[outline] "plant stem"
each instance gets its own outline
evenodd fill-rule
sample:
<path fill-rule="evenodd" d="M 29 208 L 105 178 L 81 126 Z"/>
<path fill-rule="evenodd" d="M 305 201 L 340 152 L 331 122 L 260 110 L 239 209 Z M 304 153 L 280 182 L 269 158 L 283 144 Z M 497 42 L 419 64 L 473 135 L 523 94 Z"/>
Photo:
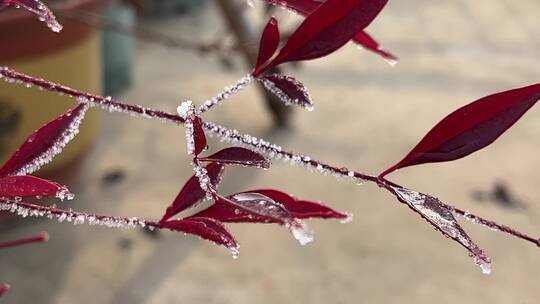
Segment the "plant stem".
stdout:
<path fill-rule="evenodd" d="M 231 130 L 211 122 L 204 122 L 203 126 L 205 130 L 227 141 L 240 144 L 262 153 L 271 158 L 289 161 L 293 164 L 299 164 L 323 174 L 331 174 L 332 176 L 350 178 L 357 183 L 365 181 L 374 183 L 388 190 L 388 186 L 402 187 L 385 179 L 351 170 L 345 167 L 337 167 L 311 158 L 311 157 L 285 150 L 279 146 L 246 134 L 242 134 L 235 130 Z M 13 70 L 6 67 L 0 67 L 0 77 L 9 82 L 29 87 L 33 86 L 53 92 L 70 96 L 76 98 L 79 102 L 97 106 L 108 111 L 137 115 L 149 118 L 155 118 L 171 122 L 177 125 L 182 125 L 186 121 L 178 115 L 171 113 L 138 105 L 124 103 L 118 100 L 107 97 L 86 93 L 42 79 L 36 78 Z M 529 236 L 514 229 L 480 217 L 452 206 L 448 206 L 455 214 L 460 215 L 467 219 L 481 224 L 489 228 L 503 232 L 535 244 L 540 247 L 540 239 Z M 86 214 L 81 212 L 69 211 L 23 203 L 15 203 L 31 212 L 50 213 L 57 217 L 62 214 L 71 215 L 91 216 L 108 221 L 126 223 L 131 223 L 132 219 L 128 218 Z M 159 223 L 151 221 L 144 221 L 136 219 L 136 225 L 159 228 Z M 1 207 L 4 203 L 0 201 L 0 209 L 9 210 Z M 15 208 L 13 212 L 17 212 L 17 205 Z"/>
<path fill-rule="evenodd" d="M 47 242 L 49 238 L 49 236 L 47 232 L 42 232 L 34 236 L 7 241 L 0 242 L 0 249 L 11 247 L 13 247 L 26 244 L 36 243 Z"/>
<path fill-rule="evenodd" d="M 147 227 L 151 229 L 159 228 L 158 222 L 139 219 L 134 217 L 124 217 L 94 214 L 70 210 L 64 210 L 52 207 L 37 205 L 23 202 L 18 199 L 14 200 L 2 199 L 0 202 L 0 211 L 4 210 L 25 217 L 29 216 L 44 217 L 51 219 L 56 219 L 60 222 L 66 221 L 71 222 L 76 225 L 86 223 L 90 225 L 101 225 L 113 228 L 123 228 L 128 229 L 138 227 Z"/>

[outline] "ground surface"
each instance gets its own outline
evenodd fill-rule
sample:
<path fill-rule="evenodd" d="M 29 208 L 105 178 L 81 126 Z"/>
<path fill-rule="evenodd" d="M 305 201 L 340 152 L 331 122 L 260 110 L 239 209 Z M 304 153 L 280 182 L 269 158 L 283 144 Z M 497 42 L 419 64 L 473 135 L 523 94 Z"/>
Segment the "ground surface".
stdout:
<path fill-rule="evenodd" d="M 40 230 L 48 230 L 53 238 L 46 246 L 29 246 L 0 252 L 0 276 L 14 285 L 2 302 L 55 304 L 86 303 L 313 303 L 538 303 L 540 275 L 540 251 L 534 246 L 465 222 L 465 229 L 494 259 L 493 275 L 483 276 L 461 247 L 447 240 L 409 210 L 372 185 L 356 186 L 348 181 L 320 176 L 277 162 L 270 171 L 230 170 L 222 191 L 227 192 L 255 187 L 275 187 L 305 198 L 323 200 L 338 209 L 355 213 L 355 220 L 346 226 L 332 221 L 315 221 L 316 242 L 301 248 L 282 227 L 239 225 L 230 227 L 242 245 L 240 258 L 233 261 L 224 249 L 182 234 L 164 233 L 155 238 L 141 232 L 62 224 L 39 220 L 20 220 L 21 224 L 2 230 L 2 239 L 31 234 Z M 276 132 L 253 88 L 245 91 L 224 107 L 206 116 L 210 119 L 335 164 L 375 173 L 399 159 L 443 116 L 466 103 L 486 94 L 538 82 L 540 74 L 540 31 L 537 20 L 540 3 L 526 0 L 470 1 L 409 1 L 392 1 L 370 30 L 383 44 L 401 57 L 401 62 L 393 68 L 374 55 L 350 45 L 329 58 L 305 64 L 301 70 L 288 70 L 307 85 L 317 104 L 314 113 L 297 112 L 292 132 Z M 87 161 L 78 188 L 78 199 L 71 203 L 73 209 L 157 218 L 191 172 L 185 154 L 182 128 L 147 120 L 137 120 L 117 114 L 103 115 L 102 137 Z M 540 161 L 540 108 L 535 108 L 494 145 L 472 156 L 453 163 L 405 169 L 391 176 L 395 181 L 531 233 L 540 234 L 540 192 L 538 188 Z M 174 111 L 179 102 L 188 98 L 200 102 L 241 77 L 246 71 L 223 71 L 215 60 L 142 42 L 138 47 L 135 84 L 121 99 Z M 213 8 L 202 14 L 179 20 L 152 22 L 146 24 L 173 35 L 209 38 L 220 26 Z M 523 205 L 518 208 L 506 208 L 489 200 L 475 201 L 475 193 L 489 193 L 496 182 L 502 182 Z M 103 184 L 103 176 L 119 170 L 126 176 L 115 183 Z"/>

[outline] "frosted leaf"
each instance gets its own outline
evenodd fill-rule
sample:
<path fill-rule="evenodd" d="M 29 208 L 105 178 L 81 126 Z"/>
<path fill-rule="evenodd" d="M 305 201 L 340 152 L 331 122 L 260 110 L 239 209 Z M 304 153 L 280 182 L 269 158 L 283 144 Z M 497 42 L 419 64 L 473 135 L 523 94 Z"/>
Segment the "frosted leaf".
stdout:
<path fill-rule="evenodd" d="M 292 106 L 299 106 L 311 111 L 313 110 L 313 102 L 309 93 L 301 82 L 290 76 L 276 74 L 259 77 L 258 80 L 262 82 L 266 89 L 271 92 L 284 102 L 285 105 Z"/>
<path fill-rule="evenodd" d="M 196 156 L 198 155 L 207 148 L 206 136 L 203 127 L 203 123 L 199 115 L 198 111 L 196 111 L 190 100 L 181 104 L 177 109 L 180 116 L 181 116 L 185 119 L 184 126 L 186 130 L 186 137 L 187 151 L 188 155 Z"/>
<path fill-rule="evenodd" d="M 161 223 L 160 227 L 176 231 L 192 234 L 213 242 L 219 245 L 222 245 L 228 248 L 233 258 L 237 258 L 239 251 L 239 246 L 236 240 L 224 226 L 221 222 L 214 219 L 201 217 L 192 217 L 190 218 L 166 221 Z"/>
<path fill-rule="evenodd" d="M 15 175 L 25 175 L 30 174 L 36 171 L 44 165 L 52 161 L 55 156 L 61 153 L 63 149 L 79 132 L 79 127 L 90 105 L 82 104 L 48 123 L 30 135 L 7 162 L 0 169 L 0 175 L 4 174 Z"/>
<path fill-rule="evenodd" d="M 221 163 L 222 164 L 235 164 L 245 166 L 249 166 L 263 168 L 269 168 L 270 162 L 263 156 L 258 153 L 248 149 L 240 147 L 230 147 L 221 150 L 209 156 L 203 157 L 199 159 L 200 161 Z"/>
<path fill-rule="evenodd" d="M 239 193 L 228 198 L 233 202 L 242 209 L 251 213 L 272 219 L 282 223 L 283 224 L 291 224 L 294 220 L 291 215 L 285 207 L 281 204 L 276 202 L 270 198 L 266 196 L 256 193 Z"/>
<path fill-rule="evenodd" d="M 438 199 L 429 195 L 417 192 L 406 188 L 390 186 L 397 198 L 402 202 L 406 204 L 413 210 L 419 214 L 444 235 L 455 240 L 468 250 L 475 263 L 481 267 L 483 274 L 490 268 L 491 260 L 469 237 L 459 224 L 453 215 L 453 208 L 443 203 Z"/>
<path fill-rule="evenodd" d="M 208 200 L 212 200 L 213 198 L 212 192 L 213 186 L 211 183 L 211 179 L 208 174 L 208 172 L 206 168 L 196 164 L 194 164 L 193 167 L 195 174 L 195 175 L 199 182 L 200 187 L 205 193 L 205 199 Z"/>
<path fill-rule="evenodd" d="M 266 196 L 258 193 L 253 193 L 241 193 L 228 197 L 230 201 L 244 211 L 263 220 L 267 219 L 268 222 L 276 222 L 285 225 L 291 232 L 294 237 L 301 245 L 305 245 L 313 240 L 313 232 L 305 223 L 300 220 L 293 218 L 289 211 L 281 204 Z"/>

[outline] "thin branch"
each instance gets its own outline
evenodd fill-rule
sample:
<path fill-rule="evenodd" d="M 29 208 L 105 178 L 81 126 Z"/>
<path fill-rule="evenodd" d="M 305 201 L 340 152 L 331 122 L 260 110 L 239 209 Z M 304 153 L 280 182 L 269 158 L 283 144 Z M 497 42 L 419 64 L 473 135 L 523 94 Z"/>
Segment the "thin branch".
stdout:
<path fill-rule="evenodd" d="M 3 198 L 5 199 L 0 200 L 0 211 L 8 211 L 23 217 L 31 216 L 40 217 L 46 217 L 50 219 L 55 219 L 61 222 L 70 222 L 76 225 L 81 224 L 100 225 L 112 228 L 122 228 L 129 229 L 139 227 L 147 227 L 150 229 L 159 228 L 159 224 L 154 221 L 143 220 L 135 217 L 124 217 L 94 214 L 70 210 L 64 210 L 54 207 L 42 206 L 23 202 L 18 199 L 12 200 Z"/>
<path fill-rule="evenodd" d="M 294 165 L 298 164 L 322 174 L 348 178 L 352 179 L 356 183 L 361 183 L 365 181 L 374 183 L 386 189 L 385 185 L 400 186 L 381 178 L 349 169 L 345 167 L 338 167 L 313 159 L 308 156 L 285 150 L 279 146 L 247 134 L 242 134 L 235 130 L 231 130 L 211 122 L 204 122 L 203 126 L 205 130 L 225 141 L 241 144 L 274 159 L 279 159 L 289 162 Z M 76 98 L 80 102 L 90 104 L 111 112 L 117 112 L 158 119 L 180 125 L 186 122 L 183 118 L 175 114 L 138 105 L 127 104 L 115 99 L 82 92 L 68 87 L 21 73 L 5 67 L 0 67 L 0 77 L 8 82 L 30 87 L 35 86 L 39 88 Z M 448 206 L 456 214 L 491 228 L 514 236 L 540 246 L 540 239 L 534 238 L 507 226 L 498 224 L 454 207 Z M 29 211 L 35 210 L 46 213 L 50 210 L 46 207 L 20 203 L 24 207 L 31 207 Z M 57 214 L 69 214 L 86 216 L 86 213 L 54 209 Z M 129 218 L 100 216 L 105 220 L 129 222 Z M 156 222 L 141 221 L 148 226 L 159 227 Z M 14 207 L 16 213 L 18 208 Z"/>
<path fill-rule="evenodd" d="M 42 232 L 34 236 L 23 238 L 8 241 L 4 241 L 0 242 L 0 249 L 18 246 L 27 244 L 47 242 L 49 240 L 49 236 L 47 232 Z"/>

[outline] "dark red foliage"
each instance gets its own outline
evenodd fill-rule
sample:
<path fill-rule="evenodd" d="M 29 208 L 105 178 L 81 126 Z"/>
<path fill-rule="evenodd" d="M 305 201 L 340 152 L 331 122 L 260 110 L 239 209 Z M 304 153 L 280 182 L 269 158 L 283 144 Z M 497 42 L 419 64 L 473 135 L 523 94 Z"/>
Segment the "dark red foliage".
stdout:
<path fill-rule="evenodd" d="M 404 159 L 381 173 L 380 178 L 397 169 L 418 164 L 449 161 L 464 157 L 487 146 L 493 142 L 517 121 L 528 110 L 540 99 L 540 83 L 529 86 L 507 91 L 485 97 L 471 103 L 455 111 L 446 117 L 434 127 Z"/>
<path fill-rule="evenodd" d="M 199 155 L 202 152 L 207 149 L 207 143 L 205 133 L 202 125 L 202 121 L 200 117 L 196 116 L 195 116 L 191 119 L 193 126 L 194 151 L 195 155 Z"/>
<path fill-rule="evenodd" d="M 229 147 L 221 150 L 209 156 L 205 157 L 200 157 L 199 161 L 211 162 L 215 162 L 223 164 L 233 164 L 263 168 L 270 168 L 270 161 L 260 154 L 251 150 L 245 148 L 239 147 Z"/>
<path fill-rule="evenodd" d="M 400 59 L 388 51 L 382 48 L 381 46 L 371 35 L 364 31 L 360 31 L 353 37 L 353 41 L 360 45 L 364 48 L 373 52 L 381 56 L 391 63 L 396 63 Z"/>
<path fill-rule="evenodd" d="M 270 4 L 282 6 L 299 14 L 306 16 L 313 12 L 317 8 L 325 1 L 323 0 L 267 0 Z M 397 57 L 382 48 L 376 40 L 370 36 L 366 31 L 360 31 L 353 37 L 353 41 L 360 45 L 364 48 L 382 56 L 384 58 L 390 61 L 396 61 L 399 59 Z"/>
<path fill-rule="evenodd" d="M 69 129 L 71 123 L 79 116 L 80 112 L 84 110 L 85 105 L 81 104 L 62 115 L 49 122 L 37 130 L 32 133 L 10 158 L 5 163 L 0 169 L 0 176 L 4 176 L 14 174 L 24 166 L 43 154 L 57 142 L 62 137 L 63 133 Z"/>
<path fill-rule="evenodd" d="M 259 68 L 269 60 L 278 48 L 280 40 L 280 35 L 278 27 L 278 21 L 272 17 L 267 24 L 263 32 L 260 43 L 259 52 L 255 69 L 256 72 Z"/>
<path fill-rule="evenodd" d="M 299 200 L 288 194 L 279 190 L 267 189 L 248 190 L 247 192 L 256 193 L 269 197 L 275 201 L 284 205 L 294 218 L 302 219 L 311 218 L 320 218 L 327 219 L 331 218 L 338 219 L 346 219 L 349 215 L 332 209 L 319 202 L 315 202 L 303 200 Z"/>
<path fill-rule="evenodd" d="M 160 222 L 163 222 L 169 219 L 175 215 L 193 206 L 205 197 L 205 192 L 201 189 L 199 181 L 197 177 L 194 174 L 185 184 L 178 194 L 174 201 L 172 203 L 167 209 Z M 224 167 L 222 164 L 214 163 L 210 163 L 205 167 L 211 183 L 216 189 L 222 178 Z"/>
<path fill-rule="evenodd" d="M 189 219 L 173 220 L 160 223 L 160 227 L 191 234 L 196 235 L 202 238 L 224 246 L 232 250 L 237 250 L 238 244 L 235 239 L 219 221 L 210 218 L 196 217 L 190 217 Z"/>
<path fill-rule="evenodd" d="M 299 106 L 311 110 L 313 109 L 313 103 L 309 94 L 303 84 L 294 78 L 290 76 L 281 75 L 277 74 L 261 76 L 260 79 L 264 84 L 266 88 L 278 96 L 285 104 L 290 105 Z"/>
<path fill-rule="evenodd" d="M 208 217 L 213 218 L 222 222 L 250 222 L 287 224 L 292 223 L 294 219 L 292 215 L 282 204 L 278 203 L 267 197 L 259 194 L 253 194 L 248 192 L 225 197 L 219 196 L 213 205 L 193 216 L 200 217 Z"/>
<path fill-rule="evenodd" d="M 388 0 L 327 0 L 314 11 L 306 17 L 304 21 L 291 36 L 275 58 L 263 68 L 254 74 L 259 74 L 270 68 L 285 62 L 314 59 L 322 57 L 329 54 L 338 49 L 355 36 L 360 31 L 367 27 L 380 12 Z"/>
<path fill-rule="evenodd" d="M 0 178 L 0 197 L 17 197 L 40 196 L 44 197 L 48 196 L 52 196 L 62 191 L 66 191 L 66 188 L 54 182 L 31 176 L 9 176 Z"/>

